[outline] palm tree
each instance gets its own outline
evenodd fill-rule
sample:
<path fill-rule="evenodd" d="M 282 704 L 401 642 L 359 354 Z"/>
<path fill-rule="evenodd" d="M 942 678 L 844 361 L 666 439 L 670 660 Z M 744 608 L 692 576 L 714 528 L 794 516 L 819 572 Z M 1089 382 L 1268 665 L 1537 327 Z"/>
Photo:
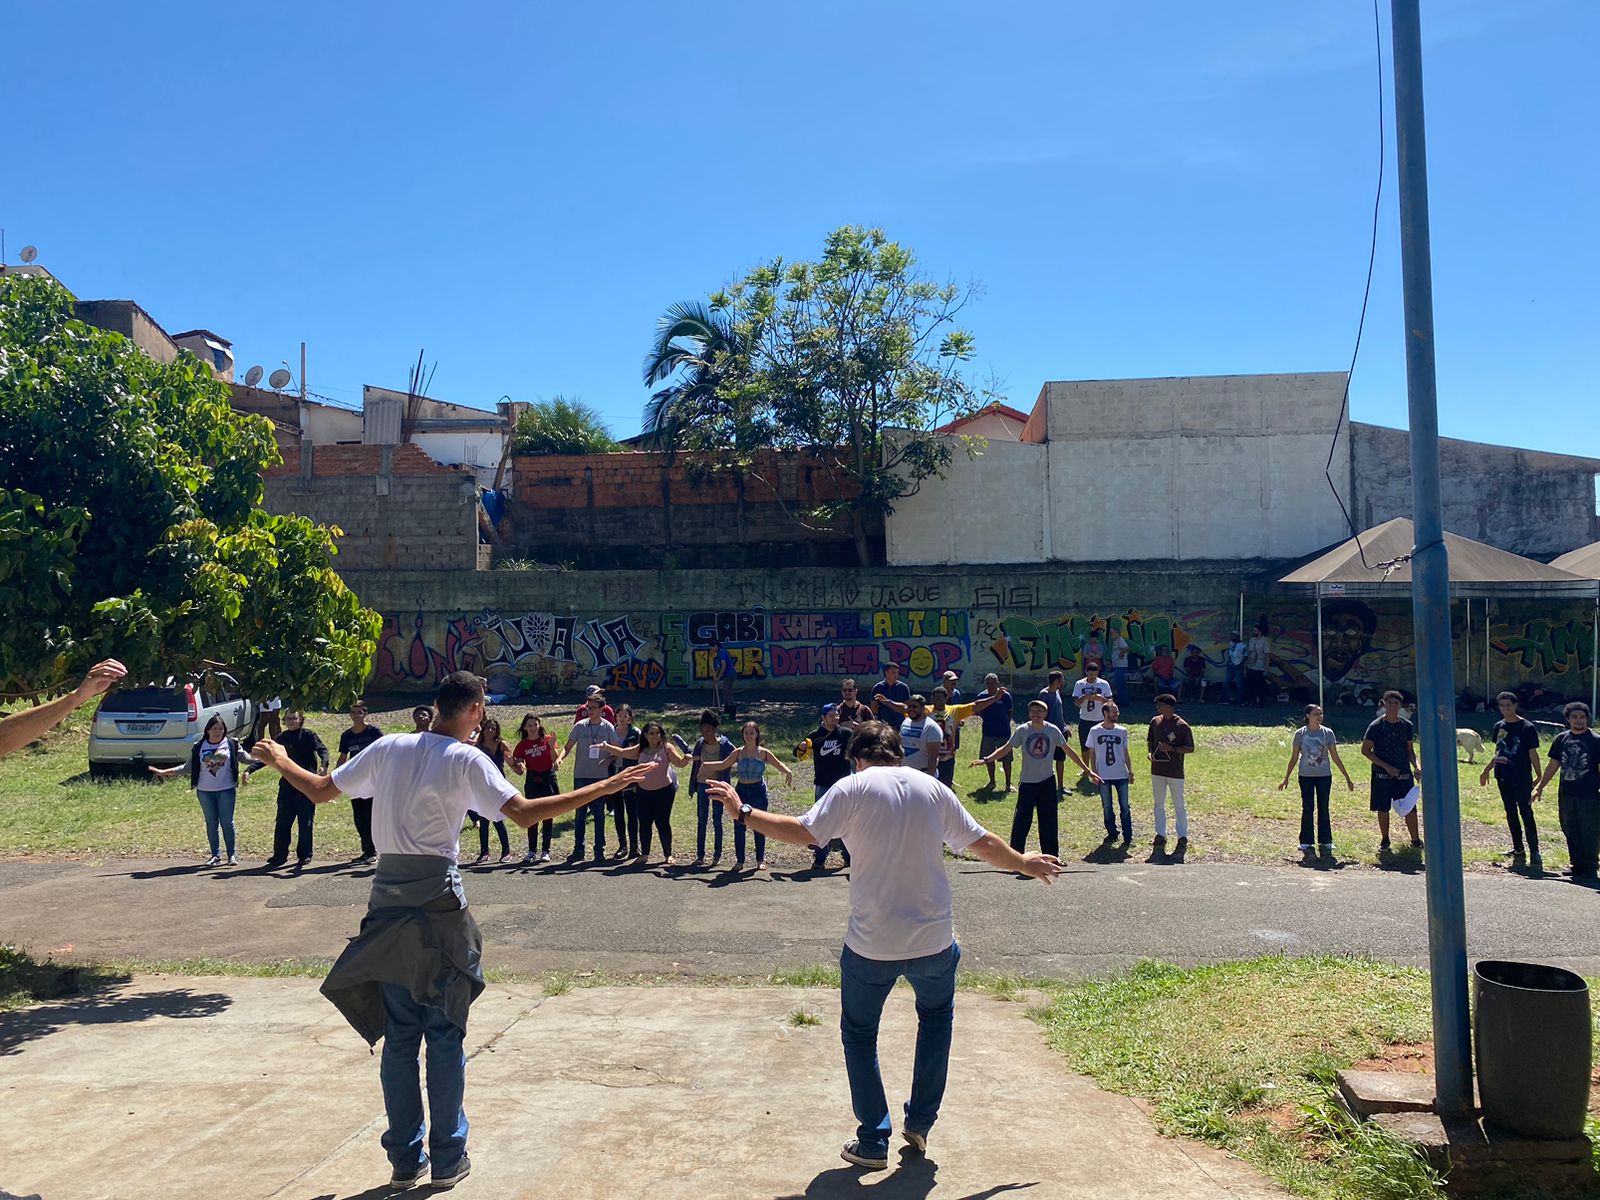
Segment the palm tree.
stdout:
<path fill-rule="evenodd" d="M 671 453 L 681 445 L 683 431 L 689 423 L 711 419 L 727 407 L 718 389 L 742 358 L 746 343 L 729 316 L 697 301 L 674 303 L 658 321 L 653 345 L 643 364 L 643 380 L 648 386 L 672 381 L 652 395 L 644 408 L 643 434 L 653 438 L 655 447 Z"/>

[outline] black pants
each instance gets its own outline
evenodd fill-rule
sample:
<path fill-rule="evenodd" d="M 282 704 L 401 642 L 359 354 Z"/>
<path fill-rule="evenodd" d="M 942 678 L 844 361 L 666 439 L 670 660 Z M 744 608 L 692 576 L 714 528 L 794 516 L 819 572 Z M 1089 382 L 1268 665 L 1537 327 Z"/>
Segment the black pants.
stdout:
<path fill-rule="evenodd" d="M 529 772 L 524 793 L 530 798 L 538 798 L 559 794 L 554 772 Z M 552 840 L 554 820 L 546 820 L 541 823 L 527 827 L 528 853 L 533 854 L 536 850 L 536 836 L 542 830 L 542 848 L 544 852 L 549 853 Z"/>
<path fill-rule="evenodd" d="M 1564 788 L 1558 796 L 1558 810 L 1561 827 L 1566 839 L 1574 878 L 1594 879 L 1600 860 L 1600 796 L 1569 795 Z"/>
<path fill-rule="evenodd" d="M 1514 851 L 1517 855 L 1523 855 L 1526 843 L 1526 851 L 1534 855 L 1539 855 L 1539 844 L 1532 799 L 1532 780 L 1527 778 L 1503 779 L 1497 777 L 1496 781 L 1503 804 Z"/>
<path fill-rule="evenodd" d="M 1252 670 L 1247 668 L 1245 674 L 1245 702 L 1264 706 L 1268 697 L 1267 675 L 1264 671 Z"/>
<path fill-rule="evenodd" d="M 644 797 L 646 793 L 635 786 L 624 792 L 622 798 L 625 813 L 626 833 L 625 845 L 629 856 L 634 857 L 645 852 L 641 850 L 641 831 L 646 819 Z"/>
<path fill-rule="evenodd" d="M 473 814 L 473 820 L 478 830 L 480 850 L 480 856 L 487 856 L 489 852 L 489 829 L 491 822 L 486 818 Z M 510 851 L 507 826 L 504 820 L 496 820 L 492 823 L 498 835 L 502 856 L 509 855 Z"/>
<path fill-rule="evenodd" d="M 638 818 L 639 853 L 647 858 L 651 851 L 652 829 L 658 835 L 663 855 L 669 857 L 672 853 L 672 835 L 670 819 L 676 796 L 676 786 L 670 786 L 657 789 L 638 789 L 636 798 Z"/>
<path fill-rule="evenodd" d="M 281 863 L 287 860 L 291 830 L 298 825 L 298 835 L 296 841 L 296 858 L 301 861 L 311 859 L 313 852 L 313 828 L 315 805 L 299 791 L 283 787 L 278 792 L 273 845 L 272 861 Z"/>
<path fill-rule="evenodd" d="M 604 809 L 609 811 L 614 823 L 617 847 L 621 851 L 631 852 L 633 839 L 629 839 L 626 818 L 626 804 L 624 795 L 614 794 L 605 798 L 603 802 Z"/>
<path fill-rule="evenodd" d="M 1299 845 L 1331 846 L 1333 842 L 1331 827 L 1330 804 L 1332 777 L 1299 775 L 1299 785 L 1302 804 Z M 1313 841 L 1313 813 L 1315 817 L 1315 840 Z"/>
<path fill-rule="evenodd" d="M 372 798 L 356 798 L 352 797 L 350 801 L 353 819 L 360 841 L 362 857 L 374 858 L 377 852 L 372 838 Z"/>
<path fill-rule="evenodd" d="M 813 864 L 817 869 L 825 866 L 829 853 L 836 850 L 841 854 L 843 862 L 846 867 L 850 866 L 850 854 L 845 844 L 841 838 L 834 838 L 824 847 L 813 850 Z"/>
<path fill-rule="evenodd" d="M 1038 816 L 1040 850 L 1047 855 L 1055 855 L 1059 852 L 1057 803 L 1058 795 L 1053 777 L 1044 781 L 1019 783 L 1010 841 L 1011 847 L 1020 853 L 1024 852 L 1036 809 Z"/>

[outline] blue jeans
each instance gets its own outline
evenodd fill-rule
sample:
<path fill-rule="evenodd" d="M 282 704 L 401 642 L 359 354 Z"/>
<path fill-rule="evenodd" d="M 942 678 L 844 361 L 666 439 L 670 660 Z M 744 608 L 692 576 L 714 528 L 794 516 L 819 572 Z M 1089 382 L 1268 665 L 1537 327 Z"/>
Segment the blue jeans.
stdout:
<path fill-rule="evenodd" d="M 417 1004 L 405 987 L 385 982 L 381 985 L 386 1015 L 384 1043 L 380 1061 L 380 1077 L 389 1124 L 381 1142 L 397 1172 L 408 1174 L 425 1162 L 422 1152 L 424 1121 L 418 1066 L 419 1049 L 426 1040 L 428 1109 L 433 1122 L 428 1141 L 434 1175 L 452 1175 L 465 1155 L 468 1125 L 463 1106 L 466 1058 L 463 1047 L 464 1031 L 449 1021 L 442 1010 Z"/>
<path fill-rule="evenodd" d="M 1128 668 L 1124 666 L 1112 667 L 1113 688 L 1117 702 L 1121 704 L 1126 703 L 1128 696 L 1127 686 Z"/>
<path fill-rule="evenodd" d="M 752 783 L 741 783 L 734 785 L 742 802 L 749 804 L 752 808 L 766 811 L 769 807 L 769 798 L 766 784 L 764 780 Z M 735 824 L 734 835 L 735 859 L 741 865 L 745 859 L 747 826 L 742 821 Z M 754 833 L 754 848 L 756 860 L 760 862 L 765 860 L 765 836 L 759 833 Z"/>
<path fill-rule="evenodd" d="M 725 807 L 719 802 L 712 801 L 709 797 L 705 783 L 701 782 L 695 784 L 697 812 L 697 857 L 703 859 L 705 855 L 708 817 L 714 825 L 714 856 L 719 859 L 723 852 L 724 824 Z"/>
<path fill-rule="evenodd" d="M 205 819 L 209 851 L 212 856 L 219 856 L 219 824 L 227 855 L 234 856 L 236 847 L 236 836 L 234 820 L 236 788 L 212 791 L 197 790 L 196 794 Z"/>
<path fill-rule="evenodd" d="M 1125 779 L 1103 781 L 1100 785 L 1104 825 L 1108 836 L 1114 837 L 1117 833 L 1116 820 L 1113 813 L 1113 791 L 1118 795 L 1123 840 L 1132 841 L 1132 825 L 1129 801 L 1129 781 Z"/>
<path fill-rule="evenodd" d="M 594 841 L 596 857 L 602 856 L 606 845 L 605 832 L 606 808 L 605 797 L 577 808 L 574 817 L 575 856 L 581 857 L 585 854 L 586 824 L 592 817 L 595 832 Z M 599 782 L 605 777 L 574 779 L 574 790 Z"/>
<path fill-rule="evenodd" d="M 910 960 L 878 960 L 861 957 L 846 946 L 841 953 L 841 1036 L 860 1149 L 885 1153 L 892 1128 L 877 1055 L 878 1031 L 883 1007 L 897 979 L 904 975 L 913 988 L 918 1025 L 910 1099 L 905 1108 L 904 1128 L 926 1134 L 934 1125 L 946 1085 L 953 1021 L 956 969 L 960 959 L 959 945 L 953 943 L 946 951 Z"/>

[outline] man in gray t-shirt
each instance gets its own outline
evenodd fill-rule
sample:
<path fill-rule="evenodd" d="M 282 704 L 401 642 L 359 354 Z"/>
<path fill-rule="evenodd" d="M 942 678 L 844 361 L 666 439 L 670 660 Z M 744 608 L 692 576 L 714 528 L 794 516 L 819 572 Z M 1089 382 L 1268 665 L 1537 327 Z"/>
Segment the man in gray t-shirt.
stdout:
<path fill-rule="evenodd" d="M 1091 772 L 1058 725 L 1048 719 L 1050 710 L 1045 699 L 1033 699 L 1028 706 L 1028 723 L 1018 726 L 1007 741 L 989 755 L 977 760 L 974 766 L 985 766 L 1011 751 L 1021 751 L 1020 779 L 1010 841 L 1011 848 L 1022 853 L 1037 811 L 1040 848 L 1045 855 L 1056 855 L 1059 849 L 1057 810 L 1059 791 L 1055 778 L 1055 759 L 1070 757 L 1086 774 Z"/>
<path fill-rule="evenodd" d="M 948 1069 L 959 948 L 954 940 L 953 905 L 943 850 L 968 851 L 1001 870 L 1049 882 L 1063 870 L 1058 859 L 1038 854 L 1018 855 L 971 818 L 953 792 L 931 775 L 902 766 L 899 734 L 880 721 L 860 724 L 848 751 L 856 769 L 831 787 L 802 818 L 751 808 L 727 782 L 712 782 L 707 790 L 755 832 L 796 845 L 826 844 L 837 835 L 851 848 L 850 919 L 841 958 L 841 1036 L 858 1134 L 841 1150 L 844 1160 L 876 1171 L 886 1168 L 892 1123 L 878 1064 L 878 1032 L 882 1010 L 900 976 L 908 979 L 915 995 L 918 1021 L 915 1066 L 901 1134 L 913 1150 L 923 1154 L 943 1096 Z"/>
<path fill-rule="evenodd" d="M 615 727 L 603 717 L 604 695 L 588 697 L 585 705 L 586 719 L 573 725 L 565 744 L 565 754 L 574 760 L 574 788 L 605 779 L 611 772 L 611 760 L 602 747 L 617 740 Z M 595 828 L 594 859 L 599 862 L 603 857 L 605 848 L 605 806 L 602 800 L 578 809 L 574 819 L 575 848 L 568 861 L 578 861 L 584 857 L 587 821 L 592 817 Z"/>

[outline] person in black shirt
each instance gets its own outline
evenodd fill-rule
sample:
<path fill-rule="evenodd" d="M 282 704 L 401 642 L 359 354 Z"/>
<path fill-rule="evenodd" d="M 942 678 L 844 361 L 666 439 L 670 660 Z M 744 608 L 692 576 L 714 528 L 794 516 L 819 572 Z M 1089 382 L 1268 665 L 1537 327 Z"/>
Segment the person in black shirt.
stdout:
<path fill-rule="evenodd" d="M 838 712 L 840 726 L 848 732 L 853 732 L 859 724 L 874 719 L 871 707 L 866 703 L 862 702 L 858 694 L 858 685 L 852 677 L 841 680 L 841 698 L 834 705 Z"/>
<path fill-rule="evenodd" d="M 1535 799 L 1539 798 L 1550 779 L 1559 771 L 1558 812 L 1561 827 L 1568 845 L 1572 875 L 1575 881 L 1595 882 L 1600 861 L 1600 737 L 1589 727 L 1590 715 L 1588 705 L 1579 700 L 1567 704 L 1562 711 L 1569 728 L 1553 737 L 1548 751 L 1549 763 L 1537 785 Z"/>
<path fill-rule="evenodd" d="M 875 718 L 893 723 L 886 710 L 890 710 L 898 716 L 903 716 L 911 695 L 909 686 L 900 679 L 900 668 L 898 664 L 891 662 L 884 665 L 884 677 L 873 685 L 871 703 Z"/>
<path fill-rule="evenodd" d="M 1415 731 L 1412 722 L 1398 715 L 1403 698 L 1400 692 L 1392 689 L 1382 694 L 1383 715 L 1368 725 L 1360 751 L 1372 764 L 1369 808 L 1377 815 L 1380 834 L 1380 854 L 1390 850 L 1390 815 L 1393 802 L 1406 796 L 1415 784 L 1415 777 L 1419 769 L 1414 748 Z M 1417 810 L 1415 806 L 1403 817 L 1414 848 L 1422 847 Z"/>
<path fill-rule="evenodd" d="M 271 868 L 281 867 L 287 862 L 291 829 L 298 825 L 296 844 L 297 868 L 303 868 L 312 857 L 315 804 L 291 785 L 287 778 L 279 777 L 273 852 L 266 865 Z M 329 765 L 329 751 L 318 734 L 303 727 L 303 712 L 289 709 L 282 714 L 284 730 L 276 740 L 293 762 L 307 771 L 325 774 Z"/>
<path fill-rule="evenodd" d="M 339 756 L 336 766 L 341 766 L 383 736 L 380 728 L 367 722 L 367 707 L 364 701 L 357 701 L 350 709 L 351 727 L 340 734 Z M 351 797 L 352 816 L 361 843 L 361 851 L 356 860 L 364 865 L 375 862 L 377 853 L 372 836 L 372 797 Z"/>
<path fill-rule="evenodd" d="M 821 723 L 808 739 L 814 770 L 814 797 L 819 800 L 835 784 L 850 774 L 853 768 L 848 752 L 853 731 L 840 725 L 839 706 L 828 704 L 823 707 Z M 841 839 L 834 838 L 827 846 L 813 846 L 813 869 L 824 869 L 830 849 L 838 849 L 847 868 L 850 864 L 849 851 Z"/>
<path fill-rule="evenodd" d="M 1524 830 L 1530 867 L 1537 872 L 1542 868 L 1536 824 L 1532 805 L 1534 780 L 1539 772 L 1539 734 L 1532 722 L 1522 718 L 1518 710 L 1518 698 L 1513 692 L 1503 691 L 1496 698 L 1502 718 L 1493 727 L 1494 756 L 1480 774 L 1480 786 L 1485 786 L 1492 771 L 1502 800 L 1512 841 L 1512 857 L 1514 865 L 1524 860 Z"/>

